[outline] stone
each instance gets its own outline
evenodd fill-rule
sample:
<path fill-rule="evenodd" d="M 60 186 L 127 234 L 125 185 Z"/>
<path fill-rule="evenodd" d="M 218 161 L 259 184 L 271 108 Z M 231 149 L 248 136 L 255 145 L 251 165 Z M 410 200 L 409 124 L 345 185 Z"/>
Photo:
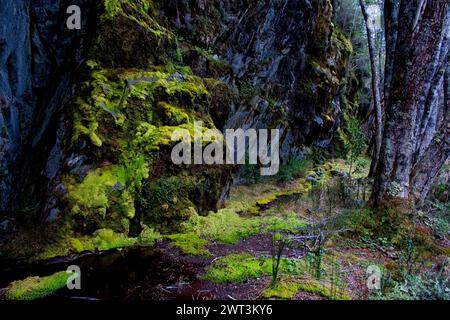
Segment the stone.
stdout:
<path fill-rule="evenodd" d="M 52 222 L 58 219 L 59 215 L 60 217 L 61 210 L 57 208 L 52 208 L 54 209 L 51 209 L 50 213 L 47 219 L 48 222 Z"/>

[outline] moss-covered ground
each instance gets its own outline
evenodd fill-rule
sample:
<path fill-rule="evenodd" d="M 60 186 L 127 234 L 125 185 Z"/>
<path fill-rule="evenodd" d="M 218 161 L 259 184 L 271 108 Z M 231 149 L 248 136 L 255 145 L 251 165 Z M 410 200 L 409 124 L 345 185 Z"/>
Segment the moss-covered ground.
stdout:
<path fill-rule="evenodd" d="M 23 280 L 16 281 L 10 284 L 6 290 L 5 295 L 6 299 L 11 300 L 34 300 L 44 298 L 51 295 L 55 293 L 59 290 L 65 287 L 69 278 L 70 274 L 66 273 L 66 271 L 62 271 L 52 275 L 44 277 L 30 277 Z"/>
<path fill-rule="evenodd" d="M 358 201 L 347 202 L 343 196 L 363 198 L 362 191 L 349 194 L 339 181 L 350 168 L 345 161 L 336 160 L 309 169 L 301 177 L 282 184 L 276 179 L 259 184 L 234 186 L 224 208 L 205 216 L 193 211 L 189 219 L 180 226 L 178 232 L 157 231 L 146 226 L 138 237 L 133 238 L 109 229 L 99 229 L 90 236 L 64 236 L 65 247 L 50 247 L 42 258 L 65 255 L 71 252 L 100 251 L 133 246 L 159 246 L 171 254 L 178 252 L 180 262 L 189 257 L 200 263 L 202 271 L 197 270 L 197 278 L 209 290 L 213 289 L 224 292 L 231 285 L 235 288 L 233 292 L 239 298 L 239 292 L 251 292 L 251 296 L 242 294 L 244 298 L 285 299 L 297 299 L 314 298 L 339 300 L 371 298 L 379 293 L 368 290 L 366 270 L 370 266 L 378 266 L 390 281 L 399 281 L 408 268 L 430 268 L 438 261 L 449 259 L 444 246 L 436 244 L 419 228 L 412 234 L 415 248 L 411 252 L 386 246 L 387 238 L 376 233 L 377 224 L 372 212 L 359 206 Z M 65 274 L 58 273 L 49 277 L 33 277 L 12 283 L 5 292 L 8 299 L 35 299 L 50 295 L 64 286 Z M 317 248 L 317 240 L 298 242 L 295 237 L 317 235 L 319 231 L 324 235 L 323 242 Z M 427 256 L 427 266 L 420 266 L 416 263 L 418 255 Z M 367 173 L 368 167 L 362 167 L 354 180 L 362 179 Z M 284 244 L 278 264 L 276 258 L 280 244 Z M 438 250 L 431 257 L 427 251 Z M 91 191 L 92 197 L 102 200 Z M 104 180 L 109 180 L 109 172 Z M 277 264 L 278 272 L 273 271 Z"/>

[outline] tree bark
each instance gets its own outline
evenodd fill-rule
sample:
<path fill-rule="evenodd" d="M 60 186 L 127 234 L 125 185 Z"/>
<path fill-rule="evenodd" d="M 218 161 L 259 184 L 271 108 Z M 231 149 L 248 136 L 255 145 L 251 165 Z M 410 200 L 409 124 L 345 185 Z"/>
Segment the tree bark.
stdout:
<path fill-rule="evenodd" d="M 417 201 L 420 202 L 424 201 L 423 196 L 429 193 L 434 181 L 438 175 L 442 167 L 450 157 L 450 103 L 449 99 L 450 89 L 450 81 L 449 77 L 450 73 L 446 73 L 444 89 L 445 92 L 444 99 L 445 112 L 439 129 L 433 140 L 423 155 L 414 168 L 412 180 Z"/>
<path fill-rule="evenodd" d="M 394 62 L 396 46 L 397 42 L 398 30 L 398 26 L 399 4 L 397 0 L 384 0 L 384 15 L 386 52 L 385 64 L 384 87 L 384 104 L 385 106 L 389 104 L 390 88 L 392 84 Z"/>
<path fill-rule="evenodd" d="M 418 176 L 423 167 L 427 166 L 434 171 L 439 171 L 442 162 L 441 158 L 445 157 L 448 141 L 444 141 L 448 130 L 445 126 L 439 129 L 439 134 L 443 135 L 444 139 L 434 139 L 425 152 L 424 156 L 417 159 L 416 155 L 418 134 L 417 125 L 431 91 L 433 82 L 446 60 L 441 55 L 444 46 L 448 46 L 445 35 L 449 6 L 446 0 L 423 1 L 417 0 L 401 1 L 397 15 L 392 7 L 396 1 L 386 0 L 385 13 L 387 39 L 386 43 L 387 51 L 385 97 L 386 118 L 379 164 L 375 181 L 373 199 L 376 204 L 381 204 L 387 200 L 393 198 L 406 200 L 410 198 L 413 189 L 427 191 L 425 179 L 414 178 L 413 167 Z M 426 196 L 427 193 L 420 193 L 421 198 Z"/>
<path fill-rule="evenodd" d="M 450 48 L 450 10 L 448 10 L 442 33 L 442 37 L 440 41 L 440 49 L 436 50 L 436 55 L 434 63 L 435 67 L 435 74 L 430 83 L 430 88 L 427 96 L 423 96 L 425 103 L 420 105 L 418 109 L 417 119 L 420 119 L 416 123 L 416 130 L 415 134 L 416 138 L 416 161 L 420 158 L 431 142 L 433 137 L 440 125 L 440 120 L 443 114 L 444 79 L 444 75 L 447 71 L 450 60 L 449 50 Z"/>

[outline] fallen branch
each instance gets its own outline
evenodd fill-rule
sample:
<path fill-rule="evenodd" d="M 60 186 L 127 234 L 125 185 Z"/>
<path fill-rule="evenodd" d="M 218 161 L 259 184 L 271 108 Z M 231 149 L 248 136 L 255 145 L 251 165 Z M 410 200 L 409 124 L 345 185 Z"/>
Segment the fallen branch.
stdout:
<path fill-rule="evenodd" d="M 351 231 L 350 229 L 340 229 L 342 230 L 323 231 L 316 235 L 295 236 L 289 237 L 289 240 L 295 241 L 299 241 L 299 242 L 307 240 L 313 240 L 318 238 L 318 237 L 331 235 L 343 233 Z"/>
<path fill-rule="evenodd" d="M 366 239 L 362 239 L 363 242 L 373 247 L 387 256 L 391 259 L 394 260 L 398 260 L 399 258 L 397 255 L 386 250 L 385 248 L 378 244 L 373 241 L 368 240 Z"/>

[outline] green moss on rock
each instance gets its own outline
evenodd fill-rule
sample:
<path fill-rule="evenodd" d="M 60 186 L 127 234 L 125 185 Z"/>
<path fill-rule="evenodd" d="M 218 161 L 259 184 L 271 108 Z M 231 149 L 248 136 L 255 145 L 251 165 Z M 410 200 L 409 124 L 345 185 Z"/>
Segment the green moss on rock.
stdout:
<path fill-rule="evenodd" d="M 85 64 L 80 67 L 80 74 L 72 105 L 70 121 L 71 139 L 67 152 L 86 160 L 79 166 L 68 164 L 67 170 L 61 174 L 61 181 L 67 191 L 60 200 L 68 208 L 59 222 L 68 235 L 61 235 L 54 245 L 49 245 L 40 257 L 45 258 L 77 252 L 107 249 L 143 243 L 139 238 L 128 238 L 128 232 L 140 224 L 157 225 L 163 230 L 174 232 L 174 226 L 196 215 L 219 209 L 218 203 L 230 171 L 221 167 L 201 169 L 187 166 L 175 166 L 166 158 L 175 142 L 170 138 L 175 130 L 184 129 L 194 136 L 193 122 L 203 121 L 202 135 L 208 128 L 215 129 L 215 120 L 225 118 L 219 113 L 227 99 L 230 89 L 222 81 L 195 76 L 190 67 L 177 65 L 184 59 L 177 59 L 181 51 L 179 40 L 159 15 L 160 2 L 149 0 L 103 0 L 99 3 L 100 14 L 97 31 L 91 38 Z M 208 67 L 216 73 L 227 69 L 226 65 L 211 58 Z M 241 231 L 225 236 L 225 241 L 233 241 L 248 231 Z M 132 165 L 137 159 L 142 159 L 140 168 Z"/>
<path fill-rule="evenodd" d="M 334 28 L 332 35 L 332 41 L 333 43 L 336 47 L 338 52 L 344 59 L 344 61 L 348 61 L 347 59 L 350 57 L 353 52 L 353 45 L 351 41 L 347 36 L 342 33 L 342 31 L 337 28 Z"/>
<path fill-rule="evenodd" d="M 162 238 L 161 234 L 153 229 L 143 224 L 142 230 L 138 237 L 134 238 L 128 236 L 127 233 L 122 233 L 116 232 L 110 229 L 100 229 L 94 232 L 90 235 L 85 235 L 75 234 L 70 230 L 58 239 L 47 246 L 39 253 L 35 255 L 32 261 L 48 260 L 57 257 L 67 256 L 72 253 L 77 253 L 101 251 L 109 251 L 107 250 L 126 248 L 132 246 L 153 246 L 157 240 Z"/>
<path fill-rule="evenodd" d="M 138 243 L 138 240 L 135 238 L 130 238 L 122 234 L 115 233 L 113 230 L 106 229 L 102 229 L 94 232 L 94 243 L 95 247 L 102 251 L 132 246 Z"/>
<path fill-rule="evenodd" d="M 152 0 L 136 0 L 132 1 L 124 0 L 103 0 L 103 6 L 104 14 L 99 18 L 100 22 L 98 36 L 92 55 L 97 56 L 105 66 L 130 66 L 143 68 L 152 64 L 158 64 L 176 56 L 177 46 L 176 36 L 172 32 L 161 25 L 158 20 L 157 11 Z M 123 39 L 120 46 L 117 46 L 117 39 Z"/>
<path fill-rule="evenodd" d="M 86 140 L 93 146 L 94 157 L 100 160 L 106 159 L 115 164 L 90 171 L 80 184 L 78 177 L 66 176 L 65 183 L 69 192 L 69 200 L 72 213 L 85 218 L 86 222 L 97 228 L 110 228 L 123 232 L 118 222 L 123 216 L 131 220 L 135 214 L 136 185 L 132 183 L 129 187 L 124 173 L 129 163 L 140 157 L 144 159 L 143 166 L 148 172 L 152 172 L 151 166 L 157 162 L 162 150 L 168 150 L 174 143 L 171 138 L 174 131 L 180 129 L 186 130 L 192 135 L 201 135 L 209 128 L 215 128 L 208 111 L 210 97 L 202 79 L 194 76 L 188 68 L 178 68 L 170 64 L 152 68 L 146 71 L 134 69 L 101 69 L 96 61 L 90 60 L 86 63 L 90 71 L 89 81 L 84 82 L 81 89 L 82 95 L 75 100 L 72 143 L 74 147 Z M 158 222 L 157 216 L 162 216 L 168 220 L 186 220 L 191 216 L 189 208 L 194 208 L 200 204 L 190 199 L 194 184 L 198 188 L 202 184 L 192 171 L 179 180 L 171 199 L 166 199 L 165 187 L 181 173 L 179 169 L 172 176 L 162 178 L 139 189 L 140 197 L 149 199 L 141 203 L 149 222 Z M 205 193 L 215 192 L 214 197 L 220 195 L 222 191 L 209 182 L 209 187 Z M 194 121 L 203 121 L 202 132 L 194 132 Z M 217 174 L 222 175 L 222 169 L 207 170 L 211 179 Z M 219 177 L 214 183 L 218 184 L 224 179 Z"/>
<path fill-rule="evenodd" d="M 106 215 L 106 210 L 109 204 L 108 196 L 110 192 L 112 192 L 113 187 L 119 184 L 123 186 L 125 185 L 125 181 L 123 175 L 121 175 L 121 168 L 116 166 L 111 166 L 113 167 L 101 168 L 90 172 L 80 184 L 67 184 L 70 198 L 75 204 L 72 210 L 75 213 L 83 215 L 89 213 L 91 209 L 96 210 L 99 214 Z"/>
<path fill-rule="evenodd" d="M 66 286 L 68 278 L 72 274 L 62 271 L 46 277 L 30 277 L 24 280 L 16 281 L 11 283 L 6 290 L 5 297 L 9 300 L 34 300 L 44 298 L 51 295 L 55 293 Z"/>

